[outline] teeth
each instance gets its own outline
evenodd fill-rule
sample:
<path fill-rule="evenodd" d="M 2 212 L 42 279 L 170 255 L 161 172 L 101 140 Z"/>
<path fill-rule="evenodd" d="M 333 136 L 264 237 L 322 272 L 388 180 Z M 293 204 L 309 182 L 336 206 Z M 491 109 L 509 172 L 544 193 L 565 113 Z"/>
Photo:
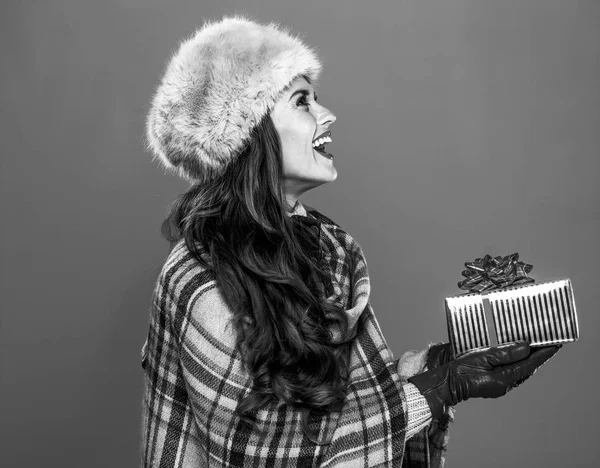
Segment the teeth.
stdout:
<path fill-rule="evenodd" d="M 319 139 L 314 141 L 312 145 L 313 147 L 317 147 L 320 146 L 325 143 L 331 143 L 332 141 L 330 137 L 328 136 L 320 138 Z"/>

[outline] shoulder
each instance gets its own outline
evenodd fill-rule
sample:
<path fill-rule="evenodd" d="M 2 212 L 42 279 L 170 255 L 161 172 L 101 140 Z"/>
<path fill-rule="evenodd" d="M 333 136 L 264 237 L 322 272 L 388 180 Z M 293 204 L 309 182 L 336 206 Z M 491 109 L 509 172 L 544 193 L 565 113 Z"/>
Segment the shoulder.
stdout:
<path fill-rule="evenodd" d="M 217 285 L 216 276 L 213 270 L 201 264 L 186 246 L 185 241 L 176 243 L 164 263 L 157 285 L 155 307 L 159 314 L 155 319 L 155 336 L 166 343 L 167 352 L 176 351 L 182 364 L 189 371 L 185 376 L 186 382 L 195 392 L 206 395 L 207 389 L 214 393 L 219 383 L 226 380 L 239 388 L 245 388 L 247 379 L 237 348 L 237 335 L 233 320 L 234 314 Z"/>
<path fill-rule="evenodd" d="M 179 301 L 189 297 L 193 290 L 204 290 L 209 288 L 214 279 L 214 275 L 211 269 L 203 266 L 194 256 L 187 246 L 184 240 L 181 240 L 173 246 L 162 267 L 159 275 L 157 287 L 161 288 L 175 300 Z"/>
<path fill-rule="evenodd" d="M 222 333 L 232 315 L 216 283 L 216 278 L 213 270 L 202 265 L 187 247 L 185 241 L 181 240 L 175 244 L 165 261 L 157 281 L 155 293 L 165 311 L 170 317 L 176 331 L 186 329 L 190 324 L 197 328 L 207 328 L 211 335 L 217 333 Z"/>

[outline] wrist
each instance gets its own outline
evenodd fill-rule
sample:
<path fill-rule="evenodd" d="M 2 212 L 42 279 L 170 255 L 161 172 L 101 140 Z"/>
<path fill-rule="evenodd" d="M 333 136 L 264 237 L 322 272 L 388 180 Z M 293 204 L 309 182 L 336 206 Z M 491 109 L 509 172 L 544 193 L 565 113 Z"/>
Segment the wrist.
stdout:
<path fill-rule="evenodd" d="M 452 404 L 451 394 L 448 383 L 449 365 L 443 365 L 414 376 L 407 380 L 417 387 L 427 402 L 429 406 L 432 416 L 433 421 L 438 421 L 446 411 L 447 406 Z"/>

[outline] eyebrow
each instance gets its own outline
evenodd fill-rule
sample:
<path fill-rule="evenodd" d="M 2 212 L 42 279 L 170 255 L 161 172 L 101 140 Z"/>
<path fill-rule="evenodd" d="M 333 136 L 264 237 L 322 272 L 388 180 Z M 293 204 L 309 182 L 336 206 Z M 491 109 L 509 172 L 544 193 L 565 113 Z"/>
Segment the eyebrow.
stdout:
<path fill-rule="evenodd" d="M 304 89 L 299 89 L 292 93 L 292 94 L 289 99 L 291 101 L 294 96 L 298 94 L 301 94 L 305 96 L 307 96 L 311 93 L 308 90 Z M 314 100 L 317 101 L 317 95 L 318 94 L 314 93 Z"/>

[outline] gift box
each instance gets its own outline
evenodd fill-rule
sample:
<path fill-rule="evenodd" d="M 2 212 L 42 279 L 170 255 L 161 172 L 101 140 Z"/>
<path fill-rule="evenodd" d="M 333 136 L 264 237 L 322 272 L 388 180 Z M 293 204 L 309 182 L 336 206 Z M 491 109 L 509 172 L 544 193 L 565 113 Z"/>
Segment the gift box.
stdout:
<path fill-rule="evenodd" d="M 527 341 L 532 346 L 540 346 L 575 341 L 579 338 L 579 330 L 572 285 L 570 279 L 562 279 L 554 281 L 536 282 L 527 274 L 532 270 L 533 266 L 518 261 L 518 253 L 503 257 L 492 257 L 487 255 L 472 262 L 465 263 L 466 269 L 462 274 L 466 279 L 458 283 L 459 288 L 467 290 L 468 293 L 445 298 L 449 340 L 455 358 L 470 351 L 515 341 Z"/>

